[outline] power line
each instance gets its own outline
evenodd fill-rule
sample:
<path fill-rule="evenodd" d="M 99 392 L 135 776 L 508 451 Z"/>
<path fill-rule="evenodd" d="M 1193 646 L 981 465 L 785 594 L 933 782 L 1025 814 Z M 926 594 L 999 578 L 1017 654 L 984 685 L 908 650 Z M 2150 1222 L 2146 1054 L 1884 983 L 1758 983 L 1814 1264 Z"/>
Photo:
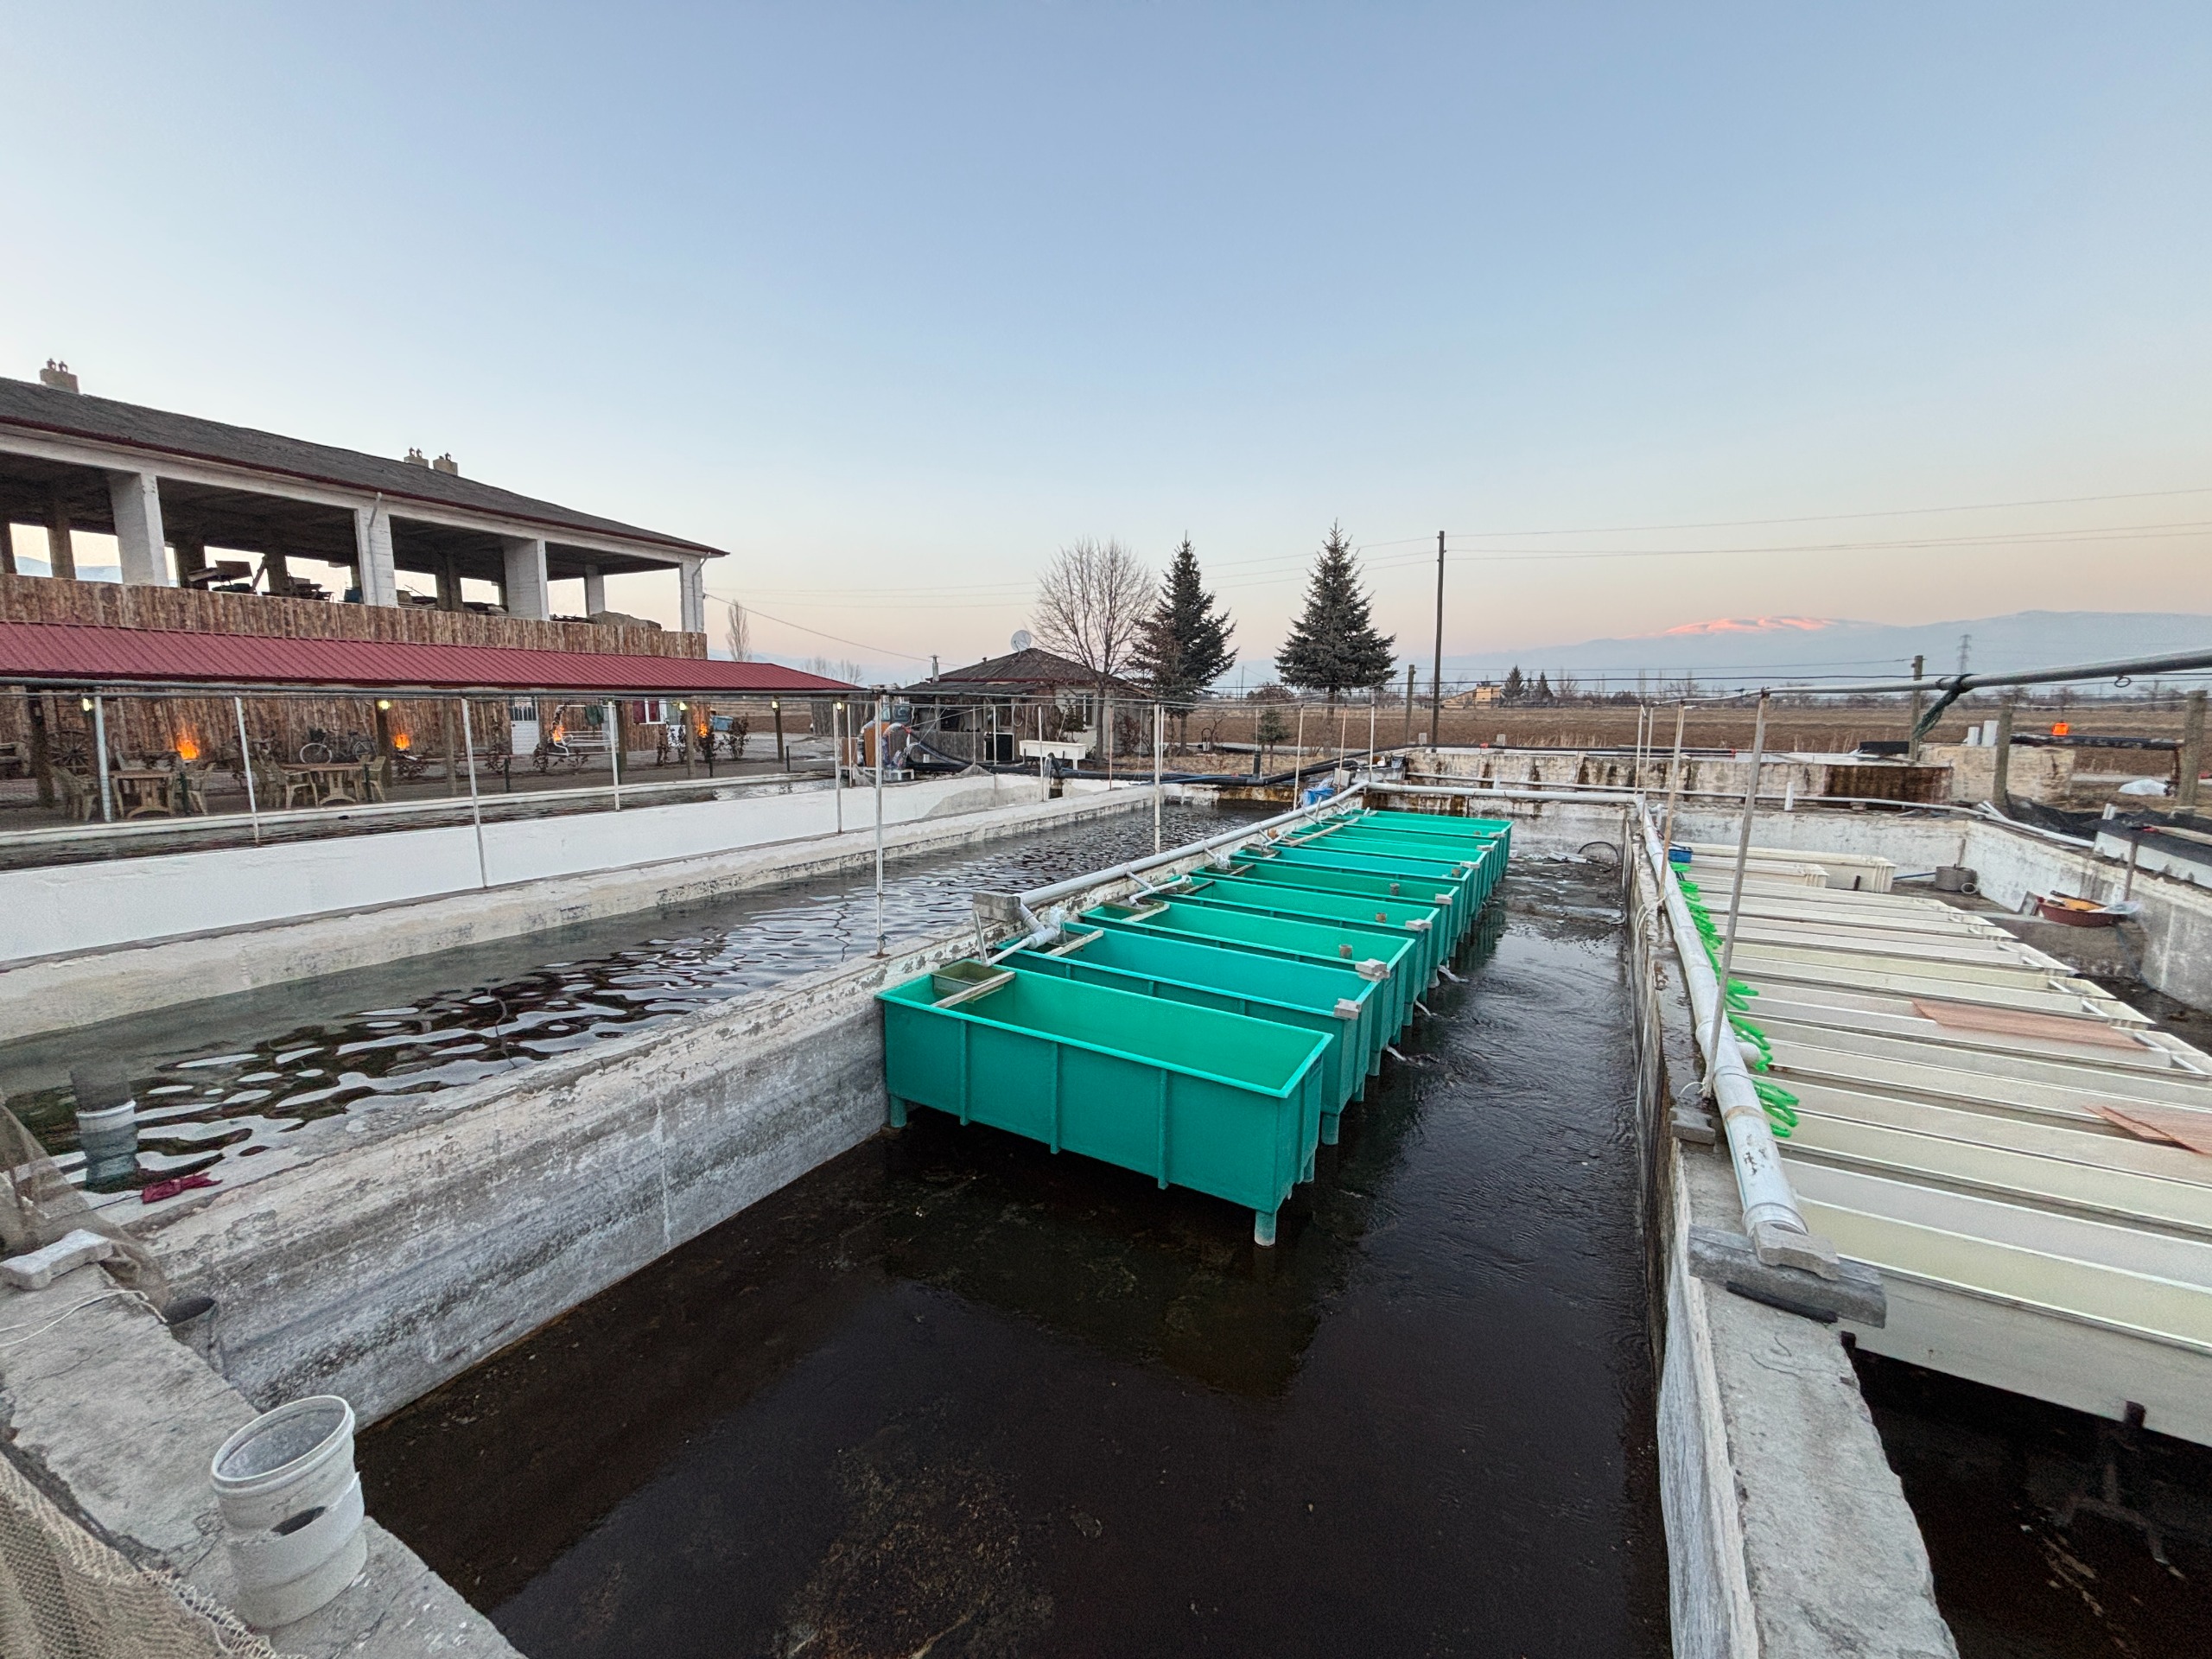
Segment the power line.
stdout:
<path fill-rule="evenodd" d="M 1474 539 L 1491 539 L 1512 536 L 1636 533 L 1693 529 L 1744 527 L 1765 525 L 1842 521 L 1877 518 L 2000 510 L 2137 499 L 2150 499 L 2212 493 L 2212 485 L 2165 490 L 1986 503 L 1723 521 L 1605 527 L 1574 530 L 1550 529 L 1453 532 Z"/>
<path fill-rule="evenodd" d="M 928 660 L 926 657 L 890 650 L 796 624 L 760 611 L 750 606 L 744 606 L 745 613 L 817 637 L 880 655 L 907 661 L 920 662 Z"/>

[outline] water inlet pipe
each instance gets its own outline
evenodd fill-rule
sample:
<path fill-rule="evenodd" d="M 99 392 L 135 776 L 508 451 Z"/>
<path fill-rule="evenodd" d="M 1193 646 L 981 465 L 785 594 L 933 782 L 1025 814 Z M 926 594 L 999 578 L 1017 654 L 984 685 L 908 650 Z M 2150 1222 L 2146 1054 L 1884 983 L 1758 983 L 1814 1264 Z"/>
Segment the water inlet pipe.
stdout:
<path fill-rule="evenodd" d="M 616 703 L 609 700 L 604 706 L 611 765 L 613 806 L 618 812 L 621 808 L 621 787 L 620 776 L 621 742 L 620 723 Z"/>
<path fill-rule="evenodd" d="M 1341 811 L 1355 802 L 1364 790 L 1364 784 L 1355 783 L 1336 796 L 1217 836 L 1102 871 L 1088 873 L 1017 895 L 1020 904 L 1030 910 L 1102 887 L 1116 880 L 1135 879 L 1144 872 L 1180 860 L 1199 856 L 1219 848 L 1245 842 L 1274 830 Z"/>
<path fill-rule="evenodd" d="M 888 709 L 887 698 L 878 696 L 872 739 L 874 756 L 874 880 L 876 931 L 876 957 L 887 955 L 887 935 L 884 908 L 884 833 L 883 813 L 884 769 Z"/>
<path fill-rule="evenodd" d="M 1153 785 L 1154 851 L 1156 856 L 1162 849 L 1162 775 L 1163 765 L 1161 705 L 1155 701 L 1154 710 L 1154 771 Z"/>
<path fill-rule="evenodd" d="M 1708 1059 L 1708 1093 L 1719 1109 L 1744 1216 L 1745 1230 L 1762 1263 L 1804 1268 L 1826 1280 L 1841 1277 L 1834 1248 L 1806 1224 L 1789 1184 L 1764 1109 L 1732 1033 L 1722 1043 L 1711 1036 L 1726 1008 L 1723 988 L 1698 941 L 1698 932 L 1654 825 L 1644 817 L 1641 825 L 1646 855 L 1663 897 L 1695 1024 Z"/>
<path fill-rule="evenodd" d="M 105 734 L 103 698 L 97 694 L 91 698 L 102 814 L 104 823 L 112 823 L 115 817 Z"/>
<path fill-rule="evenodd" d="M 468 700 L 464 697 L 460 700 L 462 717 L 464 748 L 467 760 L 467 770 L 472 820 L 480 868 L 480 887 L 488 889 L 488 873 L 485 850 L 480 797 L 473 739 L 473 730 Z"/>
<path fill-rule="evenodd" d="M 260 845 L 260 828 L 258 817 L 257 801 L 242 698 L 234 696 L 234 709 L 241 746 L 240 766 L 245 780 L 254 844 Z"/>

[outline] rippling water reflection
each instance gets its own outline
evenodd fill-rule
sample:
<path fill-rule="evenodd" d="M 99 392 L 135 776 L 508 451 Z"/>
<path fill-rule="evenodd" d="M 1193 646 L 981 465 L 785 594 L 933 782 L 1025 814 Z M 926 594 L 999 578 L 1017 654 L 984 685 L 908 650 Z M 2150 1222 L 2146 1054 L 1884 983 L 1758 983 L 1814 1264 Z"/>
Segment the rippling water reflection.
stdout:
<path fill-rule="evenodd" d="M 864 873 L 753 893 L 679 914 L 635 917 L 254 995 L 111 1023 L 99 1032 L 100 1055 L 129 1072 L 139 1105 L 136 1168 L 92 1184 L 104 1190 L 130 1186 L 270 1150 L 287 1131 L 373 1096 L 425 1093 L 467 1084 L 869 953 L 876 938 L 872 876 Z M 1141 856 L 1153 849 L 1150 813 L 1135 812 L 969 854 L 902 862 L 887 868 L 884 915 L 893 936 L 964 925 L 976 888 L 1023 889 Z M 44 1145 L 70 1168 L 80 1162 L 70 1067 L 86 1063 L 86 1035 L 76 1032 L 0 1049 L 0 1090 Z M 1221 832 L 1235 819 L 1206 808 L 1171 807 L 1164 817 L 1168 846 Z"/>

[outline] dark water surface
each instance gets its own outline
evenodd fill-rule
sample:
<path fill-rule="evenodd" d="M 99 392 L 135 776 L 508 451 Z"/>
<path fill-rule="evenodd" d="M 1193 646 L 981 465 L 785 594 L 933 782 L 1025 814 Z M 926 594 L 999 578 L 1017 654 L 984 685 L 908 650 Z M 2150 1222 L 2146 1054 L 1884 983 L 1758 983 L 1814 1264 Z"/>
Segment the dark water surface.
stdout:
<path fill-rule="evenodd" d="M 1855 1356 L 1862 1389 L 1928 1546 L 1939 1606 L 1965 1659 L 2091 1659 L 2094 1656 L 2133 1656 L 2136 1659 L 2198 1659 L 2212 1651 L 2212 1450 L 1862 1351 Z M 2156 1558 L 2144 1521 L 2155 1529 L 2164 1562 Z M 2140 1516 L 2133 1522 L 2100 1503 Z"/>
<path fill-rule="evenodd" d="M 626 1656 L 1396 1655 L 1657 1656 L 1667 1650 L 1663 1541 L 1656 1491 L 1633 1129 L 1631 1038 L 1615 876 L 1579 867 L 1521 865 L 1466 957 L 1467 985 L 1440 988 L 1422 1024 L 1282 1212 L 1278 1248 L 1255 1248 L 1247 1211 L 931 1112 L 844 1155 L 362 1435 L 359 1451 L 372 1509 L 536 1659 Z"/>
<path fill-rule="evenodd" d="M 0 1092 L 66 1170 L 80 1168 L 70 1069 L 94 1057 L 121 1066 L 131 1079 L 138 1104 L 136 1168 L 95 1183 L 104 1191 L 134 1185 L 271 1149 L 289 1130 L 375 1096 L 428 1093 L 474 1081 L 872 952 L 876 940 L 872 871 L 763 890 L 678 912 L 641 913 L 105 1023 L 92 1057 L 84 1032 L 69 1032 L 0 1047 Z M 1135 811 L 967 852 L 899 861 L 887 867 L 885 915 L 893 938 L 963 926 L 977 887 L 1021 890 L 1142 856 L 1154 850 L 1151 812 Z M 1230 830 L 1247 813 L 1170 805 L 1162 815 L 1167 847 Z"/>

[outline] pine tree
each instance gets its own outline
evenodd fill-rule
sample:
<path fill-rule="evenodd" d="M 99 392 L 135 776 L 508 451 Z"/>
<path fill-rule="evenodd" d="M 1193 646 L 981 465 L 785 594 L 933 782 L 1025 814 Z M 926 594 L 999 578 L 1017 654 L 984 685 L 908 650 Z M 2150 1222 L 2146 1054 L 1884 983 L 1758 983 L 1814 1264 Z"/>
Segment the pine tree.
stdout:
<path fill-rule="evenodd" d="M 1395 666 L 1394 636 L 1380 636 L 1371 622 L 1370 598 L 1361 588 L 1356 556 L 1342 526 L 1333 524 L 1312 570 L 1303 612 L 1295 621 L 1275 661 L 1283 681 L 1300 689 L 1325 690 L 1332 706 L 1338 694 L 1346 689 L 1377 687 L 1389 677 Z"/>
<path fill-rule="evenodd" d="M 1525 683 L 1520 669 L 1516 664 L 1510 670 L 1502 685 L 1501 691 L 1502 701 L 1509 704 L 1517 704 L 1525 694 Z"/>
<path fill-rule="evenodd" d="M 1546 673 L 1541 671 L 1535 683 L 1532 701 L 1540 705 L 1550 705 L 1555 699 Z"/>
<path fill-rule="evenodd" d="M 1179 720 L 1185 724 L 1192 706 L 1209 686 L 1234 664 L 1236 655 L 1229 645 L 1234 625 L 1205 588 L 1192 543 L 1186 535 L 1174 553 L 1162 582 L 1157 603 L 1143 622 L 1132 659 L 1133 667 L 1147 679 L 1154 694 Z"/>

